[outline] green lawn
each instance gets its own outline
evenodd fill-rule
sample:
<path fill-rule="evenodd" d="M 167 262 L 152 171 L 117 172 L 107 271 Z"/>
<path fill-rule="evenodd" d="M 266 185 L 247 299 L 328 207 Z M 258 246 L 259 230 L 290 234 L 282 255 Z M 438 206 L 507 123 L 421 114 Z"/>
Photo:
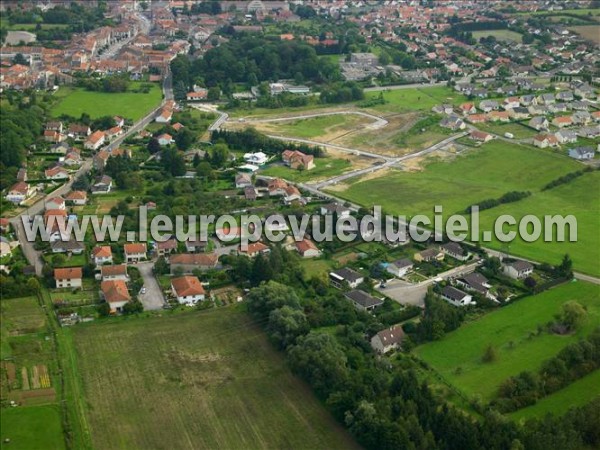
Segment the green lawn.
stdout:
<path fill-rule="evenodd" d="M 430 111 L 433 106 L 445 103 L 460 104 L 469 100 L 466 97 L 447 87 L 429 87 L 425 86 L 420 88 L 402 89 L 391 90 L 383 92 L 383 97 L 388 103 L 381 105 L 374 106 L 372 109 L 383 112 L 389 112 Z M 380 91 L 365 93 L 366 99 L 376 98 L 380 96 Z"/>
<path fill-rule="evenodd" d="M 349 114 L 338 114 L 336 115 L 329 115 L 309 118 L 297 120 L 273 123 L 269 123 L 269 128 L 272 128 L 274 133 L 286 136 L 308 139 L 312 139 L 334 133 L 338 134 L 345 131 L 352 131 L 364 124 L 372 122 L 372 120 L 357 115 Z"/>
<path fill-rule="evenodd" d="M 518 202 L 499 206 L 481 213 L 481 230 L 493 229 L 493 223 L 496 217 L 503 214 L 511 214 L 518 220 L 525 215 L 532 214 L 536 215 L 543 223 L 542 216 L 547 214 L 574 215 L 577 220 L 577 242 L 544 242 L 540 240 L 533 243 L 527 243 L 520 239 L 511 242 L 509 250 L 513 253 L 538 261 L 543 261 L 555 264 L 559 263 L 564 254 L 568 253 L 573 260 L 575 269 L 596 276 L 600 276 L 600 207 L 597 194 L 600 190 L 600 175 L 598 171 L 587 173 L 568 184 L 562 185 L 547 191 L 532 190 L 533 194 L 529 197 Z M 485 246 L 501 248 L 499 241 L 493 241 Z"/>
<path fill-rule="evenodd" d="M 504 214 L 511 214 L 518 220 L 525 215 L 575 215 L 578 222 L 578 242 L 572 243 L 545 242 L 541 239 L 530 244 L 516 239 L 510 246 L 510 252 L 537 260 L 555 263 L 567 252 L 572 256 L 576 270 L 600 276 L 599 254 L 600 238 L 597 233 L 600 223 L 600 207 L 591 194 L 600 190 L 600 175 L 596 172 L 585 175 L 569 184 L 544 192 L 539 192 L 545 184 L 569 172 L 581 169 L 580 164 L 560 154 L 499 141 L 494 141 L 457 158 L 451 162 L 437 160 L 426 165 L 425 170 L 418 172 L 406 172 L 396 171 L 382 177 L 365 181 L 358 180 L 344 191 L 335 194 L 364 206 L 381 205 L 385 211 L 396 214 L 405 214 L 410 217 L 416 214 L 426 214 L 432 218 L 434 205 L 442 205 L 445 216 L 463 212 L 470 205 L 492 198 L 497 198 L 510 191 L 529 191 L 533 194 L 526 199 L 492 208 L 481 213 L 481 231 L 492 230 L 495 219 Z M 491 241 L 490 246 L 499 248 L 499 243 Z"/>
<path fill-rule="evenodd" d="M 304 269 L 306 277 L 310 279 L 313 275 L 319 277 L 328 274 L 333 268 L 333 261 L 329 260 L 317 260 L 308 259 L 300 261 L 300 264 Z"/>
<path fill-rule="evenodd" d="M 151 91 L 147 94 L 131 92 L 139 86 L 139 82 L 131 82 L 130 91 L 125 93 L 107 93 L 90 91 L 80 88 L 74 88 L 62 87 L 56 94 L 58 100 L 51 110 L 51 114 L 55 117 L 65 114 L 78 118 L 85 112 L 93 118 L 110 115 L 118 115 L 135 121 L 141 118 L 160 104 L 162 96 L 161 86 L 153 82 Z"/>
<path fill-rule="evenodd" d="M 325 410 L 307 386 L 290 373 L 280 353 L 271 346 L 263 332 L 244 311 L 243 305 L 200 312 L 193 311 L 159 317 L 112 320 L 75 327 L 72 331 L 77 355 L 77 364 L 82 378 L 93 444 L 98 449 L 131 448 L 231 448 L 357 448 L 356 444 Z"/>
<path fill-rule="evenodd" d="M 486 402 L 495 396 L 498 386 L 509 377 L 526 370 L 536 371 L 544 361 L 552 357 L 565 346 L 590 333 L 592 329 L 600 325 L 599 286 L 582 282 L 572 282 L 555 288 L 538 295 L 517 301 L 513 304 L 490 313 L 475 321 L 465 324 L 439 341 L 431 342 L 416 348 L 415 353 L 432 367 L 446 379 L 469 397 L 479 397 Z M 530 333 L 535 333 L 539 325 L 543 327 L 560 311 L 561 305 L 570 300 L 575 300 L 588 307 L 588 315 L 584 324 L 574 335 L 560 336 L 544 331 L 541 335 L 530 337 Z M 495 347 L 498 357 L 494 363 L 485 363 L 481 361 L 484 351 L 490 345 Z M 600 384 L 596 389 L 600 394 Z"/>
<path fill-rule="evenodd" d="M 316 158 L 315 163 L 316 167 L 311 170 L 305 171 L 295 170 L 283 165 L 273 165 L 259 172 L 263 175 L 282 178 L 296 182 L 302 182 L 319 179 L 324 179 L 339 175 L 351 168 L 351 164 L 348 160 L 326 157 L 328 158 Z"/>
<path fill-rule="evenodd" d="M 490 30 L 474 31 L 473 36 L 478 42 L 480 38 L 485 37 L 493 36 L 499 41 L 512 41 L 518 43 L 522 43 L 522 35 L 519 33 L 511 30 L 505 29 L 499 29 L 495 30 Z"/>
<path fill-rule="evenodd" d="M 3 299 L 0 305 L 2 320 L 2 330 L 9 334 L 20 334 L 37 332 L 43 329 L 45 325 L 45 316 L 43 311 L 40 307 L 36 297 L 23 297 L 25 298 Z"/>
<path fill-rule="evenodd" d="M 506 132 L 513 134 L 515 139 L 524 139 L 531 138 L 537 134 L 538 132 L 519 123 L 514 122 L 508 123 L 494 123 L 490 122 L 486 123 L 477 125 L 478 129 L 492 133 L 503 137 Z"/>
<path fill-rule="evenodd" d="M 9 450 L 36 450 L 47 449 L 58 450 L 66 448 L 62 433 L 60 412 L 58 407 L 53 405 L 45 405 L 43 406 L 36 406 L 9 408 L 2 408 L 0 411 L 0 440 L 1 438 L 0 448 Z M 10 442 L 5 442 L 6 439 L 10 439 Z"/>
<path fill-rule="evenodd" d="M 511 417 L 518 420 L 527 419 L 534 417 L 542 417 L 549 413 L 556 415 L 564 414 L 569 408 L 581 406 L 600 395 L 600 370 L 597 370 L 578 380 L 564 388 L 540 400 L 535 404 L 512 413 Z"/>

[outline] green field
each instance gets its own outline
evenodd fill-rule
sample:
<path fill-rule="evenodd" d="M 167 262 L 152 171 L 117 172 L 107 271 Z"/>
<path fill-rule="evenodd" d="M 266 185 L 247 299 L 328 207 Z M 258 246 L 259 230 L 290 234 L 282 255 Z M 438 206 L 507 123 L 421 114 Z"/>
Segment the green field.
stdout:
<path fill-rule="evenodd" d="M 511 244 L 510 251 L 516 254 L 556 264 L 567 251 L 574 261 L 577 270 L 596 275 L 600 274 L 600 268 L 598 264 L 600 241 L 598 234 L 600 210 L 598 205 L 590 201 L 590 193 L 599 191 L 600 177 L 598 173 L 587 174 L 569 184 L 544 192 L 539 192 L 545 184 L 569 172 L 581 169 L 580 164 L 560 154 L 499 141 L 493 141 L 450 162 L 437 160 L 426 165 L 424 170 L 419 172 L 406 172 L 396 171 L 379 178 L 356 182 L 343 191 L 336 190 L 336 195 L 365 206 L 380 205 L 387 212 L 412 216 L 416 214 L 426 214 L 433 218 L 433 205 L 442 205 L 445 216 L 463 212 L 468 206 L 490 198 L 497 198 L 510 191 L 529 191 L 533 194 L 526 199 L 487 210 L 481 213 L 481 230 L 493 230 L 493 221 L 502 214 L 513 214 L 517 220 L 528 213 L 540 216 L 548 214 L 575 215 L 578 222 L 578 242 L 572 243 L 545 242 L 541 240 L 531 243 L 515 241 Z M 490 245 L 499 247 L 498 243 Z"/>
<path fill-rule="evenodd" d="M 574 215 L 577 220 L 577 242 L 544 242 L 540 240 L 533 243 L 528 243 L 518 238 L 510 243 L 510 252 L 538 261 L 543 261 L 555 264 L 559 263 L 563 255 L 567 253 L 571 256 L 576 270 L 600 277 L 600 210 L 597 198 L 592 194 L 600 192 L 600 175 L 598 171 L 585 174 L 569 183 L 544 192 L 532 191 L 533 195 L 518 202 L 499 206 L 481 213 L 481 229 L 493 229 L 493 222 L 498 215 L 509 214 L 518 220 L 525 215 L 532 214 L 536 215 L 543 223 L 542 216 L 546 214 Z M 484 245 L 500 249 L 502 244 L 495 241 Z"/>
<path fill-rule="evenodd" d="M 443 377 L 470 398 L 478 397 L 485 401 L 493 399 L 500 384 L 509 377 L 526 370 L 536 371 L 544 361 L 554 356 L 565 346 L 590 333 L 592 329 L 600 325 L 599 286 L 582 282 L 572 282 L 519 301 L 484 316 L 480 319 L 463 325 L 440 340 L 423 345 L 415 349 L 415 354 L 424 360 Z M 560 310 L 561 305 L 570 300 L 575 300 L 588 307 L 588 315 L 585 322 L 575 334 L 566 336 L 561 336 L 545 332 L 530 338 L 530 333 L 536 333 L 538 326 L 544 327 Z M 498 356 L 496 361 L 491 363 L 482 363 L 481 358 L 488 345 L 494 346 Z M 600 394 L 600 384 L 596 384 L 595 393 Z"/>
<path fill-rule="evenodd" d="M 449 103 L 457 105 L 469 100 L 466 97 L 447 87 L 429 87 L 425 86 L 420 88 L 399 89 L 383 91 L 383 97 L 388 103 L 381 105 L 377 105 L 371 108 L 378 111 L 394 113 L 416 111 L 430 111 L 433 106 L 445 103 Z M 365 93 L 365 98 L 370 99 L 379 97 L 380 91 Z"/>
<path fill-rule="evenodd" d="M 264 124 L 276 134 L 307 139 L 312 139 L 330 134 L 340 134 L 344 132 L 353 131 L 365 124 L 369 123 L 373 120 L 361 116 L 350 114 L 336 114 L 281 122 Z"/>
<path fill-rule="evenodd" d="M 532 417 L 542 417 L 549 413 L 557 415 L 563 414 L 570 408 L 584 405 L 594 398 L 600 395 L 599 387 L 600 385 L 600 370 L 597 370 L 578 380 L 564 388 L 540 400 L 535 404 L 512 413 L 511 417 L 518 420 L 523 419 L 528 419 Z"/>
<path fill-rule="evenodd" d="M 506 29 L 499 29 L 495 30 L 474 31 L 473 36 L 478 42 L 480 38 L 485 37 L 493 36 L 499 41 L 510 41 L 518 43 L 522 43 L 522 36 L 520 33 L 516 32 Z"/>
<path fill-rule="evenodd" d="M 513 134 L 515 139 L 526 139 L 531 138 L 539 133 L 532 129 L 518 123 L 513 122 L 509 123 L 499 123 L 487 122 L 489 123 L 478 124 L 477 128 L 483 131 L 489 132 L 503 137 L 506 132 Z"/>
<path fill-rule="evenodd" d="M 203 312 L 196 311 L 160 317 L 128 319 L 78 326 L 72 330 L 79 368 L 83 382 L 94 449 L 129 448 L 230 448 L 358 448 L 351 439 L 318 402 L 308 387 L 293 376 L 285 366 L 282 355 L 272 347 L 261 330 L 239 306 Z"/>
<path fill-rule="evenodd" d="M 79 119 L 82 113 L 87 113 L 93 118 L 118 115 L 131 120 L 136 121 L 144 116 L 160 104 L 162 96 L 161 88 L 158 84 L 154 83 L 150 92 L 146 94 L 133 92 L 119 93 L 107 93 L 90 91 L 80 88 L 61 87 L 56 94 L 57 102 L 51 109 L 51 114 L 55 117 L 65 114 Z M 140 83 L 133 81 L 130 85 L 130 90 L 137 89 Z"/>
<path fill-rule="evenodd" d="M 60 413 L 58 407 L 53 405 L 46 405 L 42 406 L 19 407 L 13 408 L 2 408 L 0 411 L 0 440 L 1 438 L 0 448 L 9 450 L 35 450 L 46 449 L 59 450 L 65 448 L 65 444 L 62 434 Z M 10 439 L 10 442 L 5 442 L 6 439 Z"/>
<path fill-rule="evenodd" d="M 324 179 L 339 175 L 352 167 L 350 161 L 342 159 L 329 158 L 315 158 L 315 167 L 311 170 L 306 171 L 295 170 L 283 165 L 273 165 L 259 172 L 263 175 L 282 178 L 296 182 L 302 182 L 320 179 Z"/>
<path fill-rule="evenodd" d="M 43 311 L 40 307 L 36 297 L 25 297 L 14 299 L 5 299 L 0 303 L 0 307 L 2 319 L 2 329 L 7 335 L 17 335 L 36 332 L 42 330 L 45 324 L 45 316 Z"/>

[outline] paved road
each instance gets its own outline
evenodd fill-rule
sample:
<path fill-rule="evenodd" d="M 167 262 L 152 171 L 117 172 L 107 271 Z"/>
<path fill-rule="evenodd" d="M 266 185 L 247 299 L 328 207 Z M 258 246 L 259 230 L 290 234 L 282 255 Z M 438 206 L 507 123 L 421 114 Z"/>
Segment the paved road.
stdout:
<path fill-rule="evenodd" d="M 409 283 L 405 281 L 397 279 L 386 283 L 386 288 L 375 288 L 380 292 L 393 299 L 399 303 L 404 305 L 408 304 L 424 307 L 424 299 L 429 287 L 436 282 L 434 280 L 452 278 L 464 275 L 473 272 L 479 265 L 475 262 L 454 268 L 420 283 Z"/>
<path fill-rule="evenodd" d="M 145 310 L 157 310 L 161 309 L 165 303 L 165 301 L 162 290 L 154 276 L 152 268 L 153 266 L 153 262 L 148 262 L 138 263 L 136 266 L 139 270 L 144 282 L 144 286 L 146 289 L 146 293 L 138 295 L 138 297 L 143 305 Z"/>

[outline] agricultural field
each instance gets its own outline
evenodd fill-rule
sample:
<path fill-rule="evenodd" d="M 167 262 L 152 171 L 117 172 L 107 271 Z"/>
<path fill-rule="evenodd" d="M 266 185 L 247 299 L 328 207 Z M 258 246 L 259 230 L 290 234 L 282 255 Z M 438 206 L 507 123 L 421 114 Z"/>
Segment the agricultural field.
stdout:
<path fill-rule="evenodd" d="M 313 181 L 321 179 L 325 179 L 339 175 L 351 169 L 353 164 L 348 160 L 328 157 L 326 158 L 315 158 L 315 168 L 307 171 L 303 171 L 295 170 L 283 165 L 273 165 L 259 172 L 263 175 L 275 177 L 280 177 L 295 182 L 300 182 Z"/>
<path fill-rule="evenodd" d="M 598 25 L 584 25 L 578 26 L 569 27 L 569 30 L 578 34 L 583 38 L 593 42 L 597 45 L 600 45 L 600 34 L 598 29 Z"/>
<path fill-rule="evenodd" d="M 598 285 L 581 282 L 571 282 L 534 296 L 519 300 L 512 304 L 490 313 L 477 320 L 464 324 L 457 330 L 448 334 L 440 340 L 428 343 L 416 348 L 414 352 L 425 361 L 447 381 L 471 398 L 480 398 L 486 402 L 493 399 L 500 384 L 509 377 L 527 370 L 536 371 L 544 361 L 552 357 L 568 344 L 578 340 L 600 325 L 600 304 L 598 304 Z M 587 307 L 588 313 L 584 323 L 575 334 L 564 336 L 555 335 L 544 330 L 541 334 L 537 334 L 538 326 L 543 328 L 560 310 L 561 305 L 570 300 L 575 300 Z M 489 344 L 495 348 L 498 356 L 496 361 L 489 363 L 482 363 L 482 356 Z M 600 393 L 600 384 L 596 384 L 592 391 L 588 392 L 590 398 Z"/>
<path fill-rule="evenodd" d="M 474 31 L 473 36 L 477 41 L 481 38 L 492 36 L 496 38 L 499 41 L 510 41 L 518 43 L 522 43 L 522 35 L 519 33 L 511 30 L 505 29 L 500 29 L 496 30 L 490 30 Z"/>
<path fill-rule="evenodd" d="M 336 195 L 362 205 L 381 205 L 386 212 L 411 216 L 418 214 L 427 214 L 432 218 L 434 205 L 443 205 L 445 215 L 463 213 L 468 206 L 492 198 L 497 198 L 510 191 L 530 191 L 533 195 L 518 202 L 503 205 L 481 212 L 481 230 L 493 230 L 492 223 L 500 214 L 513 214 L 517 220 L 528 213 L 540 216 L 547 214 L 575 214 L 578 221 L 578 243 L 545 243 L 541 240 L 531 243 L 515 241 L 511 244 L 510 251 L 515 254 L 556 264 L 567 251 L 574 261 L 574 269 L 595 275 L 600 274 L 597 262 L 600 243 L 597 233 L 600 215 L 597 207 L 590 209 L 589 194 L 598 190 L 600 183 L 600 178 L 597 173 L 587 174 L 571 183 L 542 193 L 541 188 L 549 182 L 567 173 L 582 169 L 580 164 L 560 154 L 518 145 L 512 145 L 502 141 L 494 141 L 450 160 L 430 159 L 423 163 L 424 169 L 420 171 L 389 171 L 381 177 L 355 181 L 353 185 L 339 185 L 332 189 Z M 500 248 L 499 243 L 492 242 L 488 244 Z M 517 166 L 513 161 L 521 161 Z"/>
<path fill-rule="evenodd" d="M 526 407 L 509 415 L 515 420 L 528 419 L 534 417 L 542 417 L 549 413 L 557 415 L 563 414 L 570 408 L 585 405 L 593 399 L 600 395 L 598 388 L 600 385 L 600 370 L 596 370 L 566 387 L 543 398 L 533 405 Z"/>
<path fill-rule="evenodd" d="M 131 120 L 136 121 L 143 117 L 160 104 L 162 96 L 161 86 L 155 83 L 151 83 L 152 89 L 147 93 L 137 93 L 132 91 L 139 88 L 142 82 L 131 82 L 129 91 L 125 93 L 109 93 L 89 91 L 82 88 L 61 87 L 55 95 L 57 101 L 51 109 L 52 116 L 58 117 L 64 114 L 77 118 L 83 113 L 89 114 L 92 119 L 109 115 L 118 115 Z"/>
<path fill-rule="evenodd" d="M 292 376 L 284 364 L 282 355 L 272 347 L 261 330 L 244 311 L 244 305 L 205 311 L 195 311 L 157 317 L 118 320 L 78 326 L 72 330 L 79 371 L 83 382 L 87 411 L 94 449 L 128 448 L 358 448 L 351 439 L 317 401 L 308 387 Z"/>
<path fill-rule="evenodd" d="M 458 105 L 467 101 L 467 97 L 447 87 L 442 86 L 430 87 L 425 85 L 421 88 L 399 89 L 385 91 L 367 92 L 365 95 L 366 100 L 378 98 L 381 92 L 383 92 L 383 97 L 388 103 L 368 108 L 380 112 L 396 113 L 416 111 L 430 111 L 433 106 L 444 103 L 448 103 Z"/>
<path fill-rule="evenodd" d="M 46 448 L 60 449 L 65 447 L 60 415 L 56 399 L 55 382 L 57 378 L 57 367 L 54 343 L 47 328 L 46 316 L 36 297 L 22 297 L 24 298 L 3 299 L 1 303 L 0 331 L 1 347 L 0 383 L 1 397 L 5 402 L 0 412 L 0 422 L 1 448 L 31 449 Z M 5 406 L 12 400 L 19 406 L 13 407 Z M 5 439 L 10 439 L 9 446 Z"/>

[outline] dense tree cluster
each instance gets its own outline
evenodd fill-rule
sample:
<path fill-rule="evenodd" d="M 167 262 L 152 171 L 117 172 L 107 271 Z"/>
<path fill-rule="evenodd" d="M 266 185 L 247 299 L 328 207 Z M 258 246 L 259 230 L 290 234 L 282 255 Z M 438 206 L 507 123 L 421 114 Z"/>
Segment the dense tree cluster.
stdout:
<path fill-rule="evenodd" d="M 270 138 L 263 134 L 252 128 L 248 128 L 240 132 L 220 130 L 212 131 L 211 138 L 213 142 L 223 141 L 232 149 L 237 150 L 241 150 L 250 152 L 255 151 L 262 151 L 267 154 L 272 155 L 280 154 L 286 149 L 296 150 L 319 157 L 324 156 L 324 152 L 321 147 L 290 143 Z"/>

